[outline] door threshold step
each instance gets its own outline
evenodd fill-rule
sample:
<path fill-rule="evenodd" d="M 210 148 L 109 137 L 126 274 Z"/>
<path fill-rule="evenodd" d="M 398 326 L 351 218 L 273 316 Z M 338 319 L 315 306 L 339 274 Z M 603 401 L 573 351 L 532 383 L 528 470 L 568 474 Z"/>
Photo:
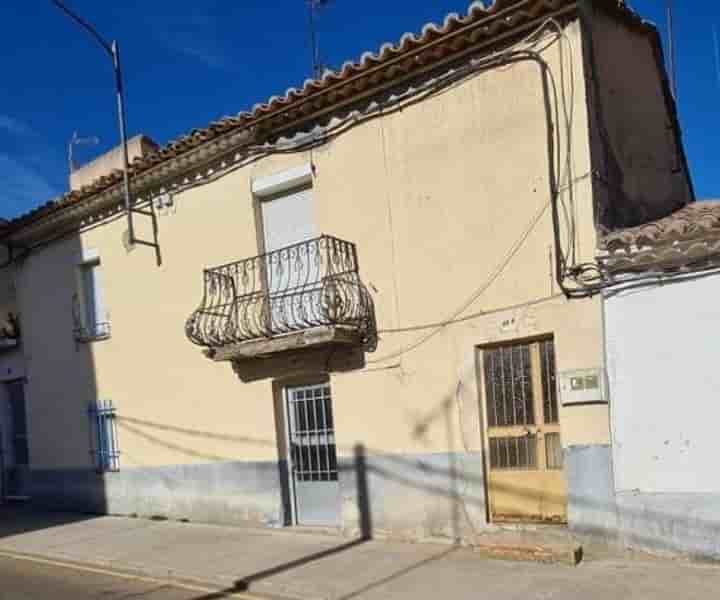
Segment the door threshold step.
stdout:
<path fill-rule="evenodd" d="M 573 540 L 561 540 L 531 539 L 535 537 L 542 538 L 542 534 L 533 537 L 509 535 L 505 532 L 498 534 L 489 534 L 480 536 L 473 542 L 472 547 L 474 551 L 486 557 L 510 560 L 569 565 L 574 566 L 578 565 L 583 559 L 583 549 L 582 545 Z"/>

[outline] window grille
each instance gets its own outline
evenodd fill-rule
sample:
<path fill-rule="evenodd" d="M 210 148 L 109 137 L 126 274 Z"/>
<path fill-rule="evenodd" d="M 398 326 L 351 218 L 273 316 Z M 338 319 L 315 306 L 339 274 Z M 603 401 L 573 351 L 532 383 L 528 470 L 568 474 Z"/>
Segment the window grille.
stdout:
<path fill-rule="evenodd" d="M 338 471 L 330 385 L 324 384 L 290 389 L 288 401 L 290 424 L 290 439 L 293 465 L 296 481 L 338 481 Z"/>
<path fill-rule="evenodd" d="M 490 465 L 492 469 L 523 470 L 532 470 L 537 468 L 537 435 L 529 435 L 521 437 L 512 437 L 490 438 Z"/>
<path fill-rule="evenodd" d="M 554 340 L 547 340 L 540 343 L 542 381 L 543 389 L 543 407 L 544 419 L 546 424 L 555 424 L 559 423 L 558 414 L 557 388 L 556 375 Z"/>
<path fill-rule="evenodd" d="M 116 424 L 116 410 L 111 401 L 102 401 L 89 407 L 89 411 L 91 438 L 91 453 L 94 458 L 96 468 L 100 472 L 110 472 L 119 471 L 119 461 L 120 453 L 118 447 L 118 440 Z"/>
<path fill-rule="evenodd" d="M 488 395 L 488 422 L 491 427 L 501 427 L 531 425 L 535 424 L 533 408 L 533 392 L 531 368 L 530 347 L 529 343 L 508 347 L 503 347 L 486 351 L 485 367 L 486 387 Z"/>
<path fill-rule="evenodd" d="M 564 462 L 563 459 L 563 451 L 559 433 L 545 433 L 546 459 L 546 463 L 547 469 L 554 470 L 562 470 Z"/>

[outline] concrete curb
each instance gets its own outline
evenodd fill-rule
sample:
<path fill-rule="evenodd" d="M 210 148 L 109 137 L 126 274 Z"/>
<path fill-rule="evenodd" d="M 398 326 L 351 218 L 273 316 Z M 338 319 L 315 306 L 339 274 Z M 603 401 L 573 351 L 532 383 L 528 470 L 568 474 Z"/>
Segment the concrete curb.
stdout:
<path fill-rule="evenodd" d="M 323 596 L 310 597 L 306 594 L 299 595 L 287 594 L 279 594 L 274 591 L 260 591 L 253 588 L 272 587 L 261 583 L 245 591 L 232 589 L 215 581 L 193 577 L 183 576 L 173 571 L 161 572 L 157 569 L 136 567 L 108 560 L 86 561 L 80 561 L 60 555 L 51 555 L 36 553 L 21 552 L 0 548 L 0 558 L 4 557 L 17 560 L 25 560 L 55 565 L 61 568 L 76 569 L 89 569 L 106 571 L 111 575 L 126 578 L 142 578 L 172 585 L 196 587 L 209 594 L 218 594 L 225 593 L 252 600 L 326 600 Z"/>

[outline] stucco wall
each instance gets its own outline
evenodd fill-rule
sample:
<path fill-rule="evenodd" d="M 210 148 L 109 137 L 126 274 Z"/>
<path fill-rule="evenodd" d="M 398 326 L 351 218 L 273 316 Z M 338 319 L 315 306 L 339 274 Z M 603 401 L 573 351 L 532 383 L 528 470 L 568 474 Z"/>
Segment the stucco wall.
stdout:
<path fill-rule="evenodd" d="M 598 208 L 598 223 L 609 230 L 633 226 L 665 216 L 692 200 L 690 176 L 686 169 L 678 142 L 677 121 L 673 119 L 669 89 L 664 81 L 664 66 L 659 65 L 660 50 L 653 45 L 654 34 L 639 31 L 605 14 L 602 9 L 596 7 L 591 17 L 591 35 L 586 38 L 593 53 L 586 53 L 587 68 L 593 74 L 587 85 L 591 89 L 589 114 L 592 120 L 593 162 L 600 176 L 596 180 Z"/>
<path fill-rule="evenodd" d="M 715 341 L 720 313 L 715 299 L 720 291 L 720 279 L 717 275 L 698 279 L 677 278 L 662 285 L 625 291 L 606 300 L 607 354 L 612 410 L 612 429 L 614 456 L 614 479 L 622 532 L 630 545 L 662 551 L 673 550 L 720 558 L 720 475 L 716 467 L 716 422 L 720 414 L 716 399 L 720 380 L 716 366 Z"/>
<path fill-rule="evenodd" d="M 312 161 L 315 165 L 313 186 L 320 231 L 356 242 L 362 276 L 374 296 L 380 333 L 379 347 L 362 370 L 331 376 L 338 447 L 342 460 L 352 462 L 353 448 L 360 443 L 367 453 L 379 527 L 415 535 L 450 534 L 459 508 L 455 494 L 466 500 L 462 518 L 477 528 L 485 525 L 483 486 L 482 386 L 477 367 L 476 347 L 492 342 L 552 334 L 556 340 L 558 370 L 602 367 L 602 324 L 599 300 L 566 301 L 559 293 L 552 271 L 547 106 L 536 62 L 522 62 L 484 73 L 433 98 L 358 127 L 309 155 L 275 156 L 173 197 L 175 206 L 159 219 L 163 264 L 158 268 L 150 251 L 140 246 L 128 254 L 120 243 L 125 224 L 118 220 L 36 253 L 24 266 L 22 296 L 26 313 L 43 315 L 28 325 L 31 425 L 37 431 L 30 458 L 45 480 L 74 478 L 73 471 L 88 467 L 86 404 L 89 398 L 112 399 L 117 407 L 122 473 L 106 475 L 100 486 L 106 507 L 124 512 L 143 512 L 143 496 L 160 494 L 174 506 L 210 478 L 241 496 L 231 471 L 216 465 L 276 464 L 283 456 L 275 431 L 282 430 L 270 380 L 241 384 L 228 364 L 211 363 L 185 338 L 183 326 L 202 294 L 202 269 L 258 254 L 252 180 Z M 101 259 L 112 331 L 110 340 L 75 347 L 70 316 L 74 257 L 81 248 L 96 249 Z M 579 257 L 589 261 L 595 246 L 585 97 L 579 83 L 572 98 L 575 114 L 571 140 L 563 138 L 561 149 L 571 148 L 570 170 L 565 169 L 560 180 L 580 179 L 563 197 L 577 225 L 575 243 Z M 561 408 L 564 445 L 608 443 L 607 407 Z M 387 330 L 427 324 L 472 313 L 475 317 L 455 324 L 400 333 Z M 352 478 L 343 483 L 345 525 L 352 527 L 352 506 L 356 501 Z M 145 488 L 157 473 L 184 474 L 182 484 Z M 249 489 L 264 508 L 252 514 L 276 515 L 278 504 Z M 542 53 L 553 70 L 559 69 L 559 47 L 555 42 Z M 407 494 L 414 496 L 419 513 L 408 521 Z M 573 79 L 583 81 L 582 61 L 575 55 Z M 579 52 L 578 27 L 574 23 L 567 31 Z M 410 479 L 395 476 L 406 464 Z M 202 519 L 203 507 L 190 516 Z"/>

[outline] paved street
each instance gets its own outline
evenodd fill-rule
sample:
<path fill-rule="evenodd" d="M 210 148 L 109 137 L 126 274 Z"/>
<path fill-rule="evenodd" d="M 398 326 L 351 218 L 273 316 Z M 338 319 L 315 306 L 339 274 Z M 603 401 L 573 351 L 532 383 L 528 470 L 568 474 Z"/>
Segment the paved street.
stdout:
<path fill-rule="evenodd" d="M 0 557 L 0 600 L 127 600 L 131 599 L 154 600 L 209 600 L 213 598 L 230 597 L 206 592 L 199 588 L 195 589 L 180 587 L 159 581 L 114 575 L 99 569 L 95 570 L 68 568 L 26 560 Z"/>
<path fill-rule="evenodd" d="M 626 600 L 700 600 L 720 598 L 720 567 L 654 559 L 646 557 L 594 556 L 575 567 L 487 559 L 470 549 L 430 544 L 407 544 L 384 541 L 353 542 L 333 536 L 267 529 L 254 529 L 112 517 L 36 512 L 32 510 L 7 507 L 0 509 L 0 600 L 91 599 L 207 600 L 243 596 L 208 592 L 212 589 L 247 591 L 254 597 L 348 600 L 433 600 L 440 596 L 448 600 Z M 53 563 L 79 563 L 93 567 L 70 569 L 53 565 L 10 559 L 11 555 L 32 555 Z M 194 588 L 167 584 L 169 580 L 205 582 Z M 146 578 L 114 577 L 111 572 L 142 573 Z"/>

